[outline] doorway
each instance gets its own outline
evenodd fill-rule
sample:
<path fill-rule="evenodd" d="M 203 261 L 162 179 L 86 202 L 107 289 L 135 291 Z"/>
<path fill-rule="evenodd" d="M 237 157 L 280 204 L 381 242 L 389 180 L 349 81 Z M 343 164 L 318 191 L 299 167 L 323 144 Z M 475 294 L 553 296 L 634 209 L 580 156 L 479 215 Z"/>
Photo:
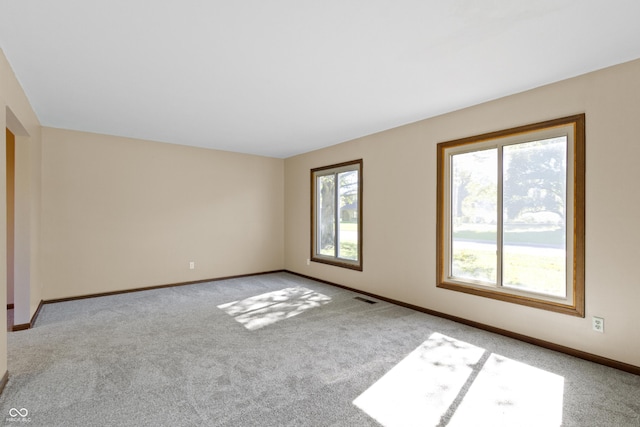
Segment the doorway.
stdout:
<path fill-rule="evenodd" d="M 14 270 L 15 262 L 15 135 L 8 129 L 6 129 L 6 192 L 7 198 L 6 202 L 7 210 L 6 214 L 7 222 L 7 253 L 6 257 L 7 261 L 7 330 L 12 331 L 14 322 L 14 282 L 15 274 Z"/>

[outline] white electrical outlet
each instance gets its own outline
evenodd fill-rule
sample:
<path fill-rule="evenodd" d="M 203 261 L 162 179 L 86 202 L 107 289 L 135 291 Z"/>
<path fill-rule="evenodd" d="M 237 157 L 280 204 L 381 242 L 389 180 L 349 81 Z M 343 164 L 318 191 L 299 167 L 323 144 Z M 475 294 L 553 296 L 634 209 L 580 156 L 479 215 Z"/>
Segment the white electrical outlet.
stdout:
<path fill-rule="evenodd" d="M 310 265 L 310 259 L 307 259 L 306 261 L 306 265 Z"/>
<path fill-rule="evenodd" d="M 592 327 L 594 331 L 602 333 L 604 332 L 604 319 L 599 317 L 592 317 Z"/>
<path fill-rule="evenodd" d="M 193 269 L 191 270 L 195 269 L 195 263 L 196 262 L 193 261 L 189 262 L 189 269 Z"/>

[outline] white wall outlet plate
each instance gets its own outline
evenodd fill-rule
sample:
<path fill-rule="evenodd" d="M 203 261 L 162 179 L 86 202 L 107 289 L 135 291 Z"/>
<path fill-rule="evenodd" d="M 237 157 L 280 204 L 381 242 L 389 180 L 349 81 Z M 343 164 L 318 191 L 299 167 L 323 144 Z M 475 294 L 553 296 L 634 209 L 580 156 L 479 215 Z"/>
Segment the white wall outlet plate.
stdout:
<path fill-rule="evenodd" d="M 599 317 L 594 316 L 592 319 L 592 326 L 593 330 L 602 333 L 604 332 L 604 319 Z"/>

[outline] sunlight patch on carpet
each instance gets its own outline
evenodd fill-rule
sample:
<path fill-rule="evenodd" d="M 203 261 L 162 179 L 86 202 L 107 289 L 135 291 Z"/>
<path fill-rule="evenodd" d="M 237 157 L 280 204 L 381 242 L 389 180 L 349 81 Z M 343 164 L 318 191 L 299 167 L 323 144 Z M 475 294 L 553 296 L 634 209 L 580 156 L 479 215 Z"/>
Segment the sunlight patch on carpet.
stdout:
<path fill-rule="evenodd" d="M 562 425 L 562 413 L 564 377 L 488 352 L 484 349 L 435 332 L 423 343 L 353 401 L 355 405 L 384 426 L 457 426 L 480 425 L 558 426 Z"/>
<path fill-rule="evenodd" d="M 496 354 L 491 354 L 447 426 L 462 426 L 477 425 L 477 420 L 495 420 L 493 425 L 516 426 L 562 426 L 564 378 L 560 376 Z"/>
<path fill-rule="evenodd" d="M 331 301 L 330 297 L 303 287 L 292 287 L 255 296 L 242 300 L 223 304 L 218 307 L 250 330 L 255 330 L 302 313 L 310 309 L 326 304 Z"/>

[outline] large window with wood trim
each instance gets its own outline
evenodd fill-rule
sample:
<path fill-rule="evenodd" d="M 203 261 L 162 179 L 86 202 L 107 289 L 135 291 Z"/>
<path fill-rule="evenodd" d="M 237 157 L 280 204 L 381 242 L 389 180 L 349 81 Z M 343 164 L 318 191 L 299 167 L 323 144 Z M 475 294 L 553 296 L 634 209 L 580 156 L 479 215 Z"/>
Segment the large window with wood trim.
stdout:
<path fill-rule="evenodd" d="M 437 287 L 448 289 L 583 317 L 584 313 L 585 115 L 573 116 L 438 144 L 437 255 Z"/>
<path fill-rule="evenodd" d="M 358 270 L 362 270 L 362 173 L 363 163 L 361 159 L 338 164 L 311 169 L 311 260 L 317 262 L 339 266 Z"/>

